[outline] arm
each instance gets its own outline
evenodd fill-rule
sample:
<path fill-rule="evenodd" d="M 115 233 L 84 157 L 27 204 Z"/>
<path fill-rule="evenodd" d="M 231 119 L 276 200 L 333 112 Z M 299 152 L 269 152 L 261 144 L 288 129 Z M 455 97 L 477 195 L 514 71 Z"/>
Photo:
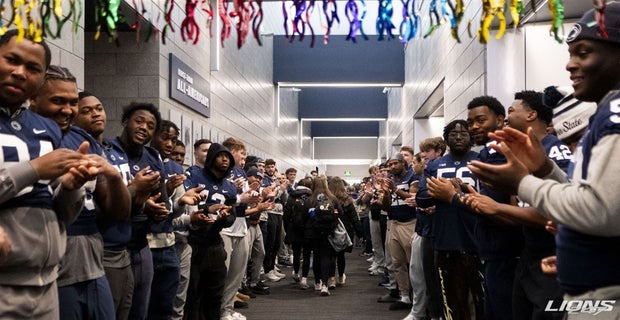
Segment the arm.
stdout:
<path fill-rule="evenodd" d="M 97 204 L 101 206 L 103 212 L 115 219 L 119 221 L 124 221 L 130 216 L 131 210 L 131 195 L 122 178 L 119 172 L 103 158 L 92 154 L 91 159 L 96 162 L 99 168 L 99 173 L 96 187 L 93 193 Z"/>
<path fill-rule="evenodd" d="M 607 135 L 593 148 L 587 172 L 588 180 L 581 180 L 577 176 L 571 184 L 548 180 L 543 180 L 530 175 L 522 179 L 519 185 L 519 195 L 525 201 L 536 207 L 542 215 L 577 231 L 598 236 L 620 236 L 620 204 L 617 193 L 620 188 L 620 182 L 617 174 L 620 170 L 620 135 Z"/>

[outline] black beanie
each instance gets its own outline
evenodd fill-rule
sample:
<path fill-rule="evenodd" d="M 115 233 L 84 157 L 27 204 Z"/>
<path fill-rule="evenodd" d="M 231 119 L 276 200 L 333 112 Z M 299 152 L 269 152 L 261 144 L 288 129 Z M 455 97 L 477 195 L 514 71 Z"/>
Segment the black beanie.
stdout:
<path fill-rule="evenodd" d="M 616 43 L 620 43 L 620 2 L 612 1 L 606 4 L 604 16 L 605 29 L 607 33 L 607 38 L 605 38 L 600 34 L 595 15 L 595 10 L 593 9 L 586 12 L 582 17 L 579 22 L 576 23 L 570 31 L 565 42 L 569 44 L 576 41 L 584 39 L 609 42 Z"/>

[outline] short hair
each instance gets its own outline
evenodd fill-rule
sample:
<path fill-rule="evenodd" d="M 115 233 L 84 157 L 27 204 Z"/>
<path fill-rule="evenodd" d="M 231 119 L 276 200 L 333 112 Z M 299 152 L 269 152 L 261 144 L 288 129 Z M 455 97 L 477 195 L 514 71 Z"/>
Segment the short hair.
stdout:
<path fill-rule="evenodd" d="M 419 151 L 419 153 L 414 154 L 414 156 L 416 160 L 418 163 L 422 162 L 422 155 Z"/>
<path fill-rule="evenodd" d="M 26 35 L 25 38 L 33 42 L 42 46 L 43 46 L 44 50 L 45 58 L 45 67 L 46 69 L 50 66 L 51 62 L 51 51 L 49 47 L 46 42 L 42 40 L 39 42 L 34 41 L 30 36 Z M 7 31 L 0 37 L 0 47 L 4 46 L 5 45 L 14 37 L 18 36 L 18 30 L 16 29 L 12 29 Z"/>
<path fill-rule="evenodd" d="M 312 187 L 313 182 L 313 178 L 311 177 L 306 177 L 302 179 L 296 184 L 299 186 L 307 187 L 307 188 L 311 189 Z"/>
<path fill-rule="evenodd" d="M 409 153 L 413 155 L 415 153 L 413 147 L 409 146 L 402 146 L 399 151 L 404 151 Z"/>
<path fill-rule="evenodd" d="M 78 100 L 81 100 L 88 97 L 96 97 L 93 93 L 86 91 L 80 91 L 78 95 Z"/>
<path fill-rule="evenodd" d="M 265 160 L 265 164 L 266 166 L 270 165 L 274 165 L 275 167 L 276 163 L 275 160 L 270 158 Z"/>
<path fill-rule="evenodd" d="M 526 90 L 518 92 L 514 95 L 515 100 L 522 100 L 523 104 L 529 108 L 537 112 L 538 118 L 546 124 L 551 123 L 553 115 L 551 109 L 544 105 L 543 100 L 543 93 L 529 90 Z"/>
<path fill-rule="evenodd" d="M 229 149 L 231 152 L 234 151 L 245 151 L 246 149 L 245 145 L 242 141 L 238 139 L 233 137 L 229 137 L 222 142 L 222 145 Z"/>
<path fill-rule="evenodd" d="M 137 102 L 132 102 L 127 106 L 123 108 L 122 121 L 123 122 L 127 121 L 136 112 L 140 110 L 144 110 L 153 114 L 155 118 L 156 122 L 156 131 L 158 131 L 162 121 L 160 113 L 158 109 L 155 105 L 151 103 Z"/>
<path fill-rule="evenodd" d="M 184 143 L 184 142 L 179 139 L 177 139 L 175 143 L 175 146 L 180 146 L 184 148 L 186 147 Z"/>
<path fill-rule="evenodd" d="M 159 127 L 159 132 L 163 132 L 167 131 L 171 128 L 173 128 L 177 133 L 177 135 L 180 134 L 180 130 L 178 126 L 174 123 L 172 121 L 166 120 L 162 120 L 161 124 Z"/>
<path fill-rule="evenodd" d="M 371 165 L 373 166 L 370 166 L 368 170 L 369 174 L 371 174 L 375 171 L 379 170 L 379 166 L 375 165 Z"/>
<path fill-rule="evenodd" d="M 75 83 L 77 83 L 76 77 L 66 68 L 61 66 L 55 65 L 50 65 L 47 69 L 45 75 L 45 82 L 57 80 Z"/>
<path fill-rule="evenodd" d="M 287 175 L 290 173 L 297 173 L 297 169 L 293 168 L 288 168 L 285 172 L 286 176 Z"/>
<path fill-rule="evenodd" d="M 466 120 L 460 119 L 456 119 L 447 124 L 444 128 L 443 133 L 443 137 L 445 141 L 448 141 L 448 137 L 450 132 L 451 131 L 459 124 L 466 130 L 468 130 L 468 125 Z"/>
<path fill-rule="evenodd" d="M 447 147 L 446 142 L 442 137 L 434 137 L 432 138 L 428 138 L 423 140 L 419 145 L 419 149 L 424 152 L 431 150 L 439 150 L 442 155 L 445 151 Z"/>
<path fill-rule="evenodd" d="M 207 139 L 200 139 L 196 141 L 195 141 L 193 145 L 194 149 L 195 150 L 199 148 L 202 144 L 211 144 L 212 142 L 211 140 Z"/>
<path fill-rule="evenodd" d="M 494 113 L 498 116 L 506 116 L 506 112 L 504 107 L 495 97 L 489 96 L 479 96 L 470 101 L 467 106 L 468 110 L 478 107 L 482 106 L 486 106 Z"/>

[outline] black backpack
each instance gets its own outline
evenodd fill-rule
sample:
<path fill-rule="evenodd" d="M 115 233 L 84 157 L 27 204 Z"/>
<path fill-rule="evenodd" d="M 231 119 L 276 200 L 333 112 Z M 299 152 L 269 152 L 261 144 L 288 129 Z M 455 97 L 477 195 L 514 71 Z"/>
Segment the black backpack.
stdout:
<path fill-rule="evenodd" d="M 307 218 L 307 214 L 305 210 L 304 204 L 308 197 L 308 196 L 304 194 L 300 196 L 302 197 L 295 198 L 292 207 L 292 213 L 291 222 L 293 227 L 297 230 L 302 230 L 305 226 Z"/>
<path fill-rule="evenodd" d="M 337 216 L 335 212 L 336 208 L 332 200 L 324 194 L 320 193 L 317 197 L 316 202 L 314 207 L 309 209 L 309 213 L 310 217 L 314 220 L 314 226 L 320 233 L 325 235 L 331 233 L 336 226 L 337 220 Z"/>

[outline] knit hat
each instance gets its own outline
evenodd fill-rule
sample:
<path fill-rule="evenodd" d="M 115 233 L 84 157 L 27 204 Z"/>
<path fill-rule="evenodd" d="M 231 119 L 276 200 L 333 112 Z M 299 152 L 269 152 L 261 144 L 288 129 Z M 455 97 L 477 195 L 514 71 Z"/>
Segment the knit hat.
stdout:
<path fill-rule="evenodd" d="M 253 166 L 247 170 L 246 174 L 248 177 L 255 176 L 260 177 L 261 179 L 263 178 L 263 174 L 257 167 Z"/>
<path fill-rule="evenodd" d="M 566 39 L 566 43 L 570 44 L 571 43 L 580 40 L 585 39 L 609 42 L 620 43 L 620 2 L 613 1 L 606 4 L 604 15 L 604 28 L 607 34 L 607 38 L 603 37 L 597 24 L 594 9 L 587 11 L 577 23 L 573 26 Z"/>
<path fill-rule="evenodd" d="M 589 102 L 582 102 L 573 97 L 573 91 L 572 87 L 561 87 L 551 86 L 544 89 L 543 100 L 544 104 L 551 108 L 553 112 L 553 123 L 554 129 L 559 139 L 563 140 L 572 136 L 587 127 L 590 118 L 596 110 L 596 104 Z"/>

